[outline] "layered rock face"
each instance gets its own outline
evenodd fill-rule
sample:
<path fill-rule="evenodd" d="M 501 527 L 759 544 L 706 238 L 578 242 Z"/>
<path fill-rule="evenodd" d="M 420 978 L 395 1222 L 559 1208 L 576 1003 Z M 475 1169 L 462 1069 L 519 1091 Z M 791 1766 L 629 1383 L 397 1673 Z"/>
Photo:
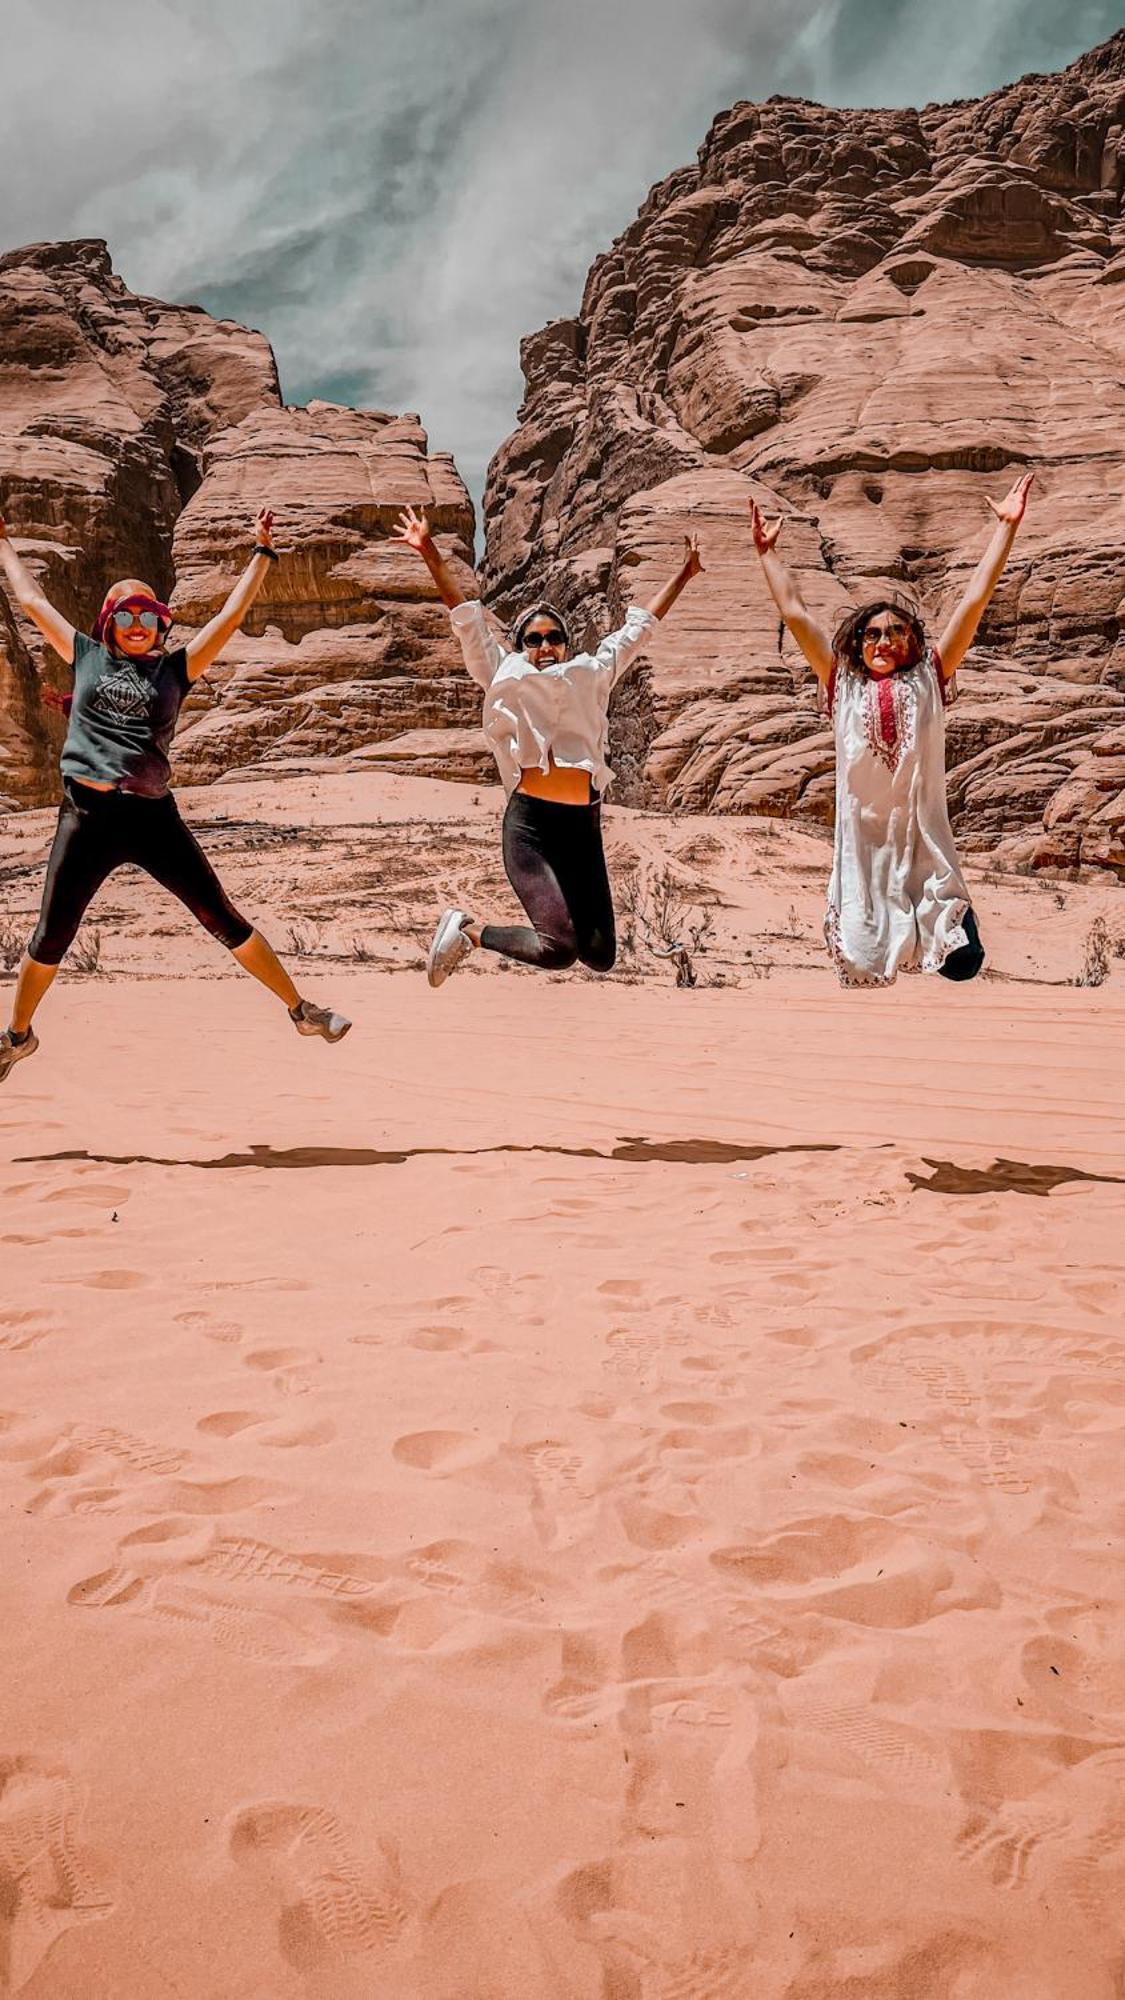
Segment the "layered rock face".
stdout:
<path fill-rule="evenodd" d="M 747 499 L 788 517 L 781 545 L 809 601 L 826 620 L 890 587 L 913 593 L 936 633 L 984 550 L 993 521 L 984 504 L 1029 465 L 1038 471 L 1031 507 L 949 714 L 950 797 L 962 842 L 1042 865 L 1125 866 L 1125 32 L 1057 76 L 1030 77 L 981 101 L 916 110 L 835 110 L 785 98 L 737 106 L 716 121 L 697 160 L 652 190 L 635 223 L 592 268 L 579 314 L 524 341 L 527 401 L 489 473 L 485 589 L 503 613 L 539 589 L 604 627 L 679 564 L 684 532 L 700 532 L 708 572 L 676 606 L 641 671 L 622 689 L 615 717 L 618 768 L 633 801 L 688 809 L 832 817 L 832 749 L 805 665 L 778 620 L 749 543 Z"/>
<path fill-rule="evenodd" d="M 474 726 L 478 705 L 423 566 L 389 539 L 396 512 L 407 502 L 429 508 L 441 544 L 455 560 L 471 561 L 472 506 L 450 458 L 430 455 L 419 420 L 317 404 L 302 410 L 282 407 L 273 355 L 263 337 L 189 307 L 173 307 L 131 294 L 115 275 L 103 243 L 74 242 L 35 246 L 0 258 L 0 505 L 17 546 L 54 601 L 77 626 L 88 630 L 108 583 L 122 575 L 142 575 L 171 600 L 180 639 L 216 612 L 247 559 L 257 507 L 273 505 L 282 558 L 240 636 L 186 705 L 177 741 L 176 772 L 180 779 L 210 779 L 243 766 L 350 752 L 410 770 L 471 777 L 486 764 Z M 0 591 L 0 804 L 35 803 L 53 794 L 62 722 L 42 701 L 42 683 L 63 689 L 66 671 Z"/>

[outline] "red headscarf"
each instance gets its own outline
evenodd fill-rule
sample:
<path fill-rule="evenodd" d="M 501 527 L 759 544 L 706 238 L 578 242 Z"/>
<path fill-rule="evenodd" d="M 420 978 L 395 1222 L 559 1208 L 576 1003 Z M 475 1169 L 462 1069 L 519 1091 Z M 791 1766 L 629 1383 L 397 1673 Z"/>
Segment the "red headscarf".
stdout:
<path fill-rule="evenodd" d="M 150 610 L 156 612 L 165 630 L 172 624 L 172 614 L 169 607 L 147 591 L 126 590 L 122 593 L 121 586 L 113 586 L 107 592 L 93 629 L 93 638 L 100 643 L 115 612 L 120 609 Z"/>

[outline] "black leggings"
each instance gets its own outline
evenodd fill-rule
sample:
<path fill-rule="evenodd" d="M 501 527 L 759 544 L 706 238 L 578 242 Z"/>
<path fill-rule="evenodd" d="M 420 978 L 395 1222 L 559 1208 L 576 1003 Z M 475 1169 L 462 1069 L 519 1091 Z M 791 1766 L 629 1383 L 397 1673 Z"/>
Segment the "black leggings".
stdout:
<path fill-rule="evenodd" d="M 602 843 L 600 802 L 582 806 L 563 804 L 515 791 L 508 801 L 503 824 L 503 858 L 507 876 L 534 928 L 487 925 L 481 930 L 482 947 L 543 969 L 564 970 L 579 960 L 596 971 L 609 972 L 616 959 L 616 937 L 611 895 Z"/>
<path fill-rule="evenodd" d="M 230 950 L 238 949 L 252 937 L 252 928 L 232 905 L 193 834 L 183 822 L 171 793 L 157 799 L 117 791 L 103 792 L 68 779 L 48 865 L 39 920 L 28 947 L 30 957 L 41 964 L 58 965 L 73 941 L 90 903 L 112 870 L 131 862 L 177 896 L 206 929 Z"/>
<path fill-rule="evenodd" d="M 966 945 L 958 948 L 951 953 L 939 969 L 941 976 L 954 981 L 967 981 L 977 976 L 984 966 L 985 954 L 973 910 L 969 908 L 964 915 L 963 924 L 967 939 Z"/>

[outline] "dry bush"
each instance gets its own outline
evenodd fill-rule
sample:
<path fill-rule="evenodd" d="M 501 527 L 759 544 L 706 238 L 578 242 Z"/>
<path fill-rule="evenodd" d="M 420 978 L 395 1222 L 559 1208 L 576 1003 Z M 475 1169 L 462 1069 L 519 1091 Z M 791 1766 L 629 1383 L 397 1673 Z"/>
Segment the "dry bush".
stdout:
<path fill-rule="evenodd" d="M 636 954 L 642 946 L 653 956 L 669 961 L 674 969 L 676 987 L 693 988 L 699 982 L 693 958 L 706 952 L 714 937 L 714 912 L 690 901 L 666 864 L 660 870 L 633 868 L 620 879 L 619 903 L 624 920 L 620 946 L 626 954 Z"/>
<path fill-rule="evenodd" d="M 300 957 L 306 957 L 314 954 L 321 948 L 322 940 L 320 927 L 303 920 L 287 926 L 286 936 L 289 951 Z"/>
<path fill-rule="evenodd" d="M 79 974 L 92 975 L 100 971 L 102 935 L 98 928 L 87 931 L 80 931 L 67 956 L 68 969 Z"/>
<path fill-rule="evenodd" d="M 25 934 L 9 922 L 4 922 L 0 927 L 0 971 L 8 972 L 15 969 L 23 953 L 26 941 Z"/>
<path fill-rule="evenodd" d="M 1077 986 L 1090 988 L 1100 987 L 1109 977 L 1112 944 L 1105 917 L 1099 915 L 1092 922 L 1085 941 L 1085 955 L 1082 969 L 1072 982 Z"/>
<path fill-rule="evenodd" d="M 1083 967 L 1072 983 L 1082 987 L 1100 987 L 1110 976 L 1112 959 L 1125 959 L 1125 932 L 1111 932 L 1105 915 L 1098 915 L 1093 919 L 1085 941 L 1085 951 Z"/>

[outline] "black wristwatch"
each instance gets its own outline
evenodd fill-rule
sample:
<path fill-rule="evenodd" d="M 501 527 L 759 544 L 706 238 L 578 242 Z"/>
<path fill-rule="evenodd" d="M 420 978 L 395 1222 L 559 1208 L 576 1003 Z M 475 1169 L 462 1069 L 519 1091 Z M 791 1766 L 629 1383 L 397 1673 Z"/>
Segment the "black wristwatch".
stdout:
<path fill-rule="evenodd" d="M 261 545 L 255 545 L 253 554 L 264 556 L 272 562 L 279 562 L 279 556 L 277 552 L 271 548 Z"/>

